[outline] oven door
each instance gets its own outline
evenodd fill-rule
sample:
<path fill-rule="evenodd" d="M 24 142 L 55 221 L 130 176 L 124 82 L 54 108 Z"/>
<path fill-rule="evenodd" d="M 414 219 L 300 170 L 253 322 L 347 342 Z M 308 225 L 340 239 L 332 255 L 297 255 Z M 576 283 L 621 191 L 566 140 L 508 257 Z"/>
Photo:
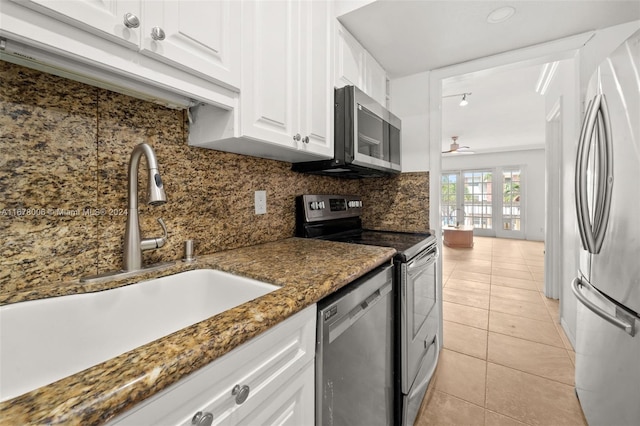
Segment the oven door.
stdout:
<path fill-rule="evenodd" d="M 439 255 L 438 248 L 434 247 L 426 250 L 407 263 L 401 264 L 400 300 L 401 352 L 400 356 L 401 370 L 401 383 L 402 393 L 407 395 L 416 379 L 419 369 L 426 369 L 423 361 L 432 345 L 439 340 L 436 336 L 439 330 L 437 300 L 438 293 L 436 271 L 437 259 Z M 420 378 L 421 382 L 426 378 Z"/>

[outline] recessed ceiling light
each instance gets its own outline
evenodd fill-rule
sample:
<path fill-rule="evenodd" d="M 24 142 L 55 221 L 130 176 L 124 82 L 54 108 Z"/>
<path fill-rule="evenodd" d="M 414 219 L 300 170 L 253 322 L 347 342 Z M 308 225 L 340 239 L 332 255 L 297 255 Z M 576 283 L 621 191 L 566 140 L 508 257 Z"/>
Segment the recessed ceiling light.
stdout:
<path fill-rule="evenodd" d="M 493 24 L 504 22 L 510 18 L 515 14 L 516 10 L 514 7 L 509 6 L 505 6 L 494 10 L 489 14 L 487 18 L 487 22 Z"/>

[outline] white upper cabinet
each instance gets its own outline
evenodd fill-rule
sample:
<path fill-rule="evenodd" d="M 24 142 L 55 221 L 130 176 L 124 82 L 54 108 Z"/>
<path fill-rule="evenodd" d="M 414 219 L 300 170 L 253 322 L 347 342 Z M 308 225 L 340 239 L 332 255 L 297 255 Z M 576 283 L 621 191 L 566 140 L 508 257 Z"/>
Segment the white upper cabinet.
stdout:
<path fill-rule="evenodd" d="M 336 87 L 342 87 L 348 85 L 354 85 L 364 90 L 363 84 L 362 71 L 364 68 L 364 63 L 365 49 L 359 43 L 341 24 L 337 24 L 336 51 Z"/>
<path fill-rule="evenodd" d="M 333 157 L 333 104 L 332 65 L 333 3 L 329 1 L 306 1 L 285 0 L 281 1 L 242 1 L 242 76 L 239 111 L 234 114 L 220 114 L 215 110 L 199 107 L 193 111 L 194 123 L 190 127 L 189 144 L 198 146 L 290 162 L 306 161 Z M 214 114 L 217 118 L 214 123 L 211 118 Z"/>
<path fill-rule="evenodd" d="M 246 25 L 243 34 L 243 88 L 241 100 L 243 132 L 247 136 L 275 143 L 299 152 L 331 156 L 330 118 L 332 109 L 332 90 L 330 75 L 331 56 L 330 51 L 331 1 L 305 2 L 289 0 L 285 1 L 251 1 L 244 3 L 243 21 Z"/>
<path fill-rule="evenodd" d="M 368 95 L 380 103 L 381 105 L 386 106 L 387 91 L 386 84 L 387 78 L 385 70 L 373 57 L 342 25 L 338 24 L 337 28 L 336 47 L 336 57 L 335 76 L 336 86 L 341 87 L 347 85 L 355 85 Z"/>
<path fill-rule="evenodd" d="M 240 99 L 242 111 L 242 130 L 244 135 L 273 142 L 295 150 L 300 144 L 295 136 L 300 134 L 297 103 L 299 80 L 298 66 L 300 62 L 299 52 L 300 34 L 298 30 L 299 3 L 295 1 L 249 1 L 243 3 L 243 21 L 245 25 L 242 47 L 243 53 L 243 88 Z"/>
<path fill-rule="evenodd" d="M 240 2 L 231 0 L 204 1 L 170 0 L 142 1 L 142 53 L 163 61 L 189 72 L 194 72 L 203 78 L 226 83 L 233 87 L 240 87 Z"/>
<path fill-rule="evenodd" d="M 141 4 L 140 0 L 106 0 L 98 1 L 76 0 L 12 0 L 14 2 L 50 16 L 59 20 L 133 49 L 138 49 L 140 42 L 140 16 Z"/>
<path fill-rule="evenodd" d="M 233 0 L 199 1 L 191 0 L 72 0 L 12 0 L 17 3 L 98 36 L 125 46 L 187 72 L 230 88 L 240 88 L 240 3 Z"/>
<path fill-rule="evenodd" d="M 364 81 L 364 92 L 381 104 L 386 107 L 387 93 L 387 77 L 386 72 L 378 62 L 367 52 L 365 52 Z"/>

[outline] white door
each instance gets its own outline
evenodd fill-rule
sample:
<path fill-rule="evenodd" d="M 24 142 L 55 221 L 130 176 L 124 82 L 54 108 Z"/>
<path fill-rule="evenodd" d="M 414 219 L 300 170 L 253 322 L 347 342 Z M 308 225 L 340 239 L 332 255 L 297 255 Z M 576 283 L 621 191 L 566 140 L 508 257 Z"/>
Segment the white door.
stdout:
<path fill-rule="evenodd" d="M 464 212 L 464 225 L 472 225 L 474 228 L 474 235 L 487 236 L 494 236 L 496 208 L 494 201 L 495 199 L 495 172 L 492 170 L 468 170 L 462 171 L 459 183 L 461 189 L 459 192 L 462 202 L 461 208 Z"/>
<path fill-rule="evenodd" d="M 139 48 L 140 38 L 140 24 L 142 20 L 140 13 L 140 0 L 104 0 L 100 1 L 80 0 L 13 0 L 17 3 L 89 32 L 136 50 Z M 130 27 L 125 26 L 125 20 Z"/>
<path fill-rule="evenodd" d="M 325 1 L 317 2 L 301 2 L 301 19 L 302 25 L 300 29 L 301 42 L 299 54 L 301 58 L 299 65 L 300 91 L 298 95 L 300 118 L 300 127 L 304 140 L 299 149 L 332 157 L 333 151 L 333 93 L 331 81 L 332 59 L 333 53 L 331 48 L 332 14 L 332 3 Z"/>
<path fill-rule="evenodd" d="M 241 11 L 239 2 L 231 0 L 205 1 L 170 0 L 143 1 L 142 44 L 142 53 L 148 55 L 206 79 L 234 88 L 240 88 L 240 51 Z"/>
<path fill-rule="evenodd" d="M 364 60 L 364 91 L 371 97 L 383 106 L 387 107 L 387 79 L 386 72 L 375 59 L 372 55 L 365 51 Z"/>
<path fill-rule="evenodd" d="M 360 88 L 363 88 L 363 78 L 361 72 L 364 66 L 364 56 L 365 50 L 357 41 L 342 25 L 338 24 L 336 42 L 336 61 L 335 80 L 337 88 L 347 85 L 354 85 Z"/>
<path fill-rule="evenodd" d="M 297 31 L 299 3 L 291 0 L 274 2 L 268 1 L 255 1 L 243 2 L 243 28 L 245 32 L 243 46 L 243 65 L 242 98 L 242 131 L 247 136 L 285 146 L 294 149 L 298 149 L 301 137 L 298 127 L 298 110 L 296 102 L 298 87 L 297 64 L 299 60 L 297 56 L 299 35 Z"/>
<path fill-rule="evenodd" d="M 496 199 L 498 206 L 496 210 L 497 215 L 495 228 L 496 236 L 502 238 L 513 238 L 524 239 L 524 216 L 523 171 L 518 167 L 514 168 L 504 168 L 498 169 L 497 177 L 498 182 L 494 182 L 497 189 L 500 184 L 501 192 L 495 191 Z"/>

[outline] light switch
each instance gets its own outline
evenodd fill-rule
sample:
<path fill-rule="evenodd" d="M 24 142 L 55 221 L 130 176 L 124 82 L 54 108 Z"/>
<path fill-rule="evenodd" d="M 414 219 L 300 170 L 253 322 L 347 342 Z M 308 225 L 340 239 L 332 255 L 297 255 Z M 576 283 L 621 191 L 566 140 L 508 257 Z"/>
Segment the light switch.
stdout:
<path fill-rule="evenodd" d="M 257 191 L 255 191 L 255 214 L 266 214 L 267 211 L 266 192 L 267 191 L 261 190 Z"/>

